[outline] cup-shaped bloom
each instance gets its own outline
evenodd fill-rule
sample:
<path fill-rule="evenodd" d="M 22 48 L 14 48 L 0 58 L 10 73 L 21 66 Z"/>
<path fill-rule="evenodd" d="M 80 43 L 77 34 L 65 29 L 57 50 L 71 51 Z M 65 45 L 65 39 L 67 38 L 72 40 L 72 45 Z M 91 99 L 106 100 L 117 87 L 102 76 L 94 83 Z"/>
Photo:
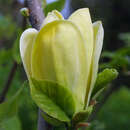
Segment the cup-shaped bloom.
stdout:
<path fill-rule="evenodd" d="M 88 106 L 92 90 L 97 76 L 98 66 L 99 59 L 102 47 L 103 39 L 103 30 L 102 23 L 99 21 L 92 23 L 89 11 L 87 8 L 83 8 L 76 11 L 67 19 L 69 20 L 64 20 L 63 16 L 57 11 L 53 11 L 48 14 L 44 21 L 40 31 L 38 31 L 35 29 L 31 28 L 24 31 L 20 39 L 20 51 L 25 70 L 29 80 L 31 76 L 32 77 L 37 80 L 47 80 L 56 82 L 68 88 L 72 93 L 78 102 L 80 103 L 81 109 L 83 109 Z"/>

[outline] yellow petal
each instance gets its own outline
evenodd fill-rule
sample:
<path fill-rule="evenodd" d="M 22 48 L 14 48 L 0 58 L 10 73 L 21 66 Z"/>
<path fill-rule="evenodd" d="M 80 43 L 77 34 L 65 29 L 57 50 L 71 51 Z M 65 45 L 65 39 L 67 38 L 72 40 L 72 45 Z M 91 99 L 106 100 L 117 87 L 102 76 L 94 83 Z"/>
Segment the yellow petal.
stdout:
<path fill-rule="evenodd" d="M 71 21 L 79 28 L 82 35 L 84 39 L 85 43 L 85 47 L 87 55 L 87 67 L 89 71 L 90 69 L 92 59 L 93 47 L 93 29 L 90 15 L 89 10 L 88 8 L 82 8 L 84 9 L 80 9 L 76 11 L 70 16 L 68 20 Z"/>
<path fill-rule="evenodd" d="M 90 89 L 88 94 L 87 103 L 87 107 L 89 104 L 89 102 L 92 91 L 97 77 L 98 69 L 98 65 L 101 52 L 103 44 L 104 31 L 103 28 L 101 21 L 96 21 L 98 22 L 93 23 L 94 39 L 94 48 L 92 64 L 92 69 L 91 73 L 92 71 L 91 77 L 92 75 L 91 80 Z"/>
<path fill-rule="evenodd" d="M 45 79 L 55 81 L 67 87 L 71 90 L 81 103 L 83 106 L 84 102 L 86 85 L 86 81 L 87 81 L 86 77 L 87 71 L 86 64 L 86 58 L 85 54 L 84 41 L 80 32 L 75 25 L 71 22 L 63 20 L 59 20 L 61 21 L 55 21 L 48 24 L 41 29 L 36 39 L 36 42 L 33 49 L 32 56 L 32 74 L 34 78 L 39 79 Z"/>
<path fill-rule="evenodd" d="M 48 13 L 47 17 L 45 18 L 43 22 L 42 27 L 49 23 L 54 21 L 57 20 L 63 20 L 64 19 L 61 13 L 56 10 L 52 10 L 54 11 Z"/>
<path fill-rule="evenodd" d="M 26 30 L 22 33 L 22 34 L 20 38 L 20 52 L 23 64 L 28 77 L 28 79 L 31 74 L 31 57 L 32 47 L 35 41 L 36 35 L 37 37 L 38 31 L 35 29 L 31 28 Z"/>

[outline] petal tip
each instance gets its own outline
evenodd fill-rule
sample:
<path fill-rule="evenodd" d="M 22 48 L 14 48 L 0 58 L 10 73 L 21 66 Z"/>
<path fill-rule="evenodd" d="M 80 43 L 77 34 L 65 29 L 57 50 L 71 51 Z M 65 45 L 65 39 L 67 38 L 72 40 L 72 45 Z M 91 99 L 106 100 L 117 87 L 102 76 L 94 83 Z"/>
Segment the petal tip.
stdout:
<path fill-rule="evenodd" d="M 24 55 L 23 51 L 24 45 L 23 44 L 25 43 L 23 43 L 25 39 L 30 35 L 27 34 L 33 35 L 39 32 L 37 30 L 33 28 L 28 28 L 30 29 L 26 29 L 22 34 L 20 38 L 20 53 L 22 58 Z"/>

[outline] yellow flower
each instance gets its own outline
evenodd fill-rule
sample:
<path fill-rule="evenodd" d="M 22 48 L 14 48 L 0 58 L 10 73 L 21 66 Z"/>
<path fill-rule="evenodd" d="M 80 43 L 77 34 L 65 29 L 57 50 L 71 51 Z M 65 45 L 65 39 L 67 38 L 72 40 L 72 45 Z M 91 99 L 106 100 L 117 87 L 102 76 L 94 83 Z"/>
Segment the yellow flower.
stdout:
<path fill-rule="evenodd" d="M 65 21 L 63 17 L 59 12 L 55 10 L 49 13 L 47 17 L 46 17 L 40 30 L 40 31 L 35 30 L 37 29 L 30 28 L 24 31 L 20 39 L 20 51 L 24 67 L 27 74 L 28 78 L 32 77 L 37 80 L 48 80 L 56 82 L 68 88 L 81 104 L 82 108 L 88 107 L 90 98 L 95 81 L 97 76 L 99 59 L 102 47 L 104 31 L 103 30 L 102 23 L 99 21 L 92 23 L 89 11 L 87 8 L 83 8 L 76 11 Z"/>

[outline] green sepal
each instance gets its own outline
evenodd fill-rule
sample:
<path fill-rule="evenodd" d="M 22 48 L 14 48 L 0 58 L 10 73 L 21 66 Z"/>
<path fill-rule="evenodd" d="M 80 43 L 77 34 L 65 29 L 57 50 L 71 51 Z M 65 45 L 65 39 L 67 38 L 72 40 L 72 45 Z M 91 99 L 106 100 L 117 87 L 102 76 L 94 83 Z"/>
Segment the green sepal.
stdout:
<path fill-rule="evenodd" d="M 91 105 L 89 106 L 88 106 L 86 110 L 84 110 L 80 111 L 73 116 L 72 122 L 73 126 L 76 126 L 78 123 L 86 121 L 91 113 L 93 109 L 93 106 Z"/>
<path fill-rule="evenodd" d="M 26 85 L 26 81 L 22 86 L 16 93 L 16 94 L 6 101 L 4 101 L 4 102 L 0 104 L 0 122 L 2 122 L 11 118 L 17 114 L 19 104 L 19 100 L 21 96 L 21 94 L 23 90 Z"/>
<path fill-rule="evenodd" d="M 50 116 L 62 122 L 70 122 L 71 119 L 75 112 L 76 107 L 74 98 L 71 92 L 68 88 L 61 85 L 55 82 L 46 80 L 36 80 L 33 78 L 31 78 L 30 81 L 31 93 L 32 97 L 35 102 L 39 107 L 39 108 Z"/>
<path fill-rule="evenodd" d="M 96 99 L 103 91 L 106 87 L 106 85 L 112 81 L 113 80 L 117 78 L 118 74 L 117 70 L 115 69 L 107 69 L 109 68 L 105 69 L 101 72 L 98 74 L 94 88 L 92 94 L 92 99 Z"/>

